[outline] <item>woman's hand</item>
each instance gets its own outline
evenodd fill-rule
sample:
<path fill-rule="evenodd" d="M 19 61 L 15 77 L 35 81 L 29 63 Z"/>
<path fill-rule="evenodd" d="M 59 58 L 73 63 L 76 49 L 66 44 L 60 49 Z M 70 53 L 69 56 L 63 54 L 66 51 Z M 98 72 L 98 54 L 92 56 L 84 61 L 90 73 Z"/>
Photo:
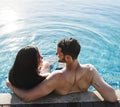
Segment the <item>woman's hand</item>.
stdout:
<path fill-rule="evenodd" d="M 50 66 L 49 62 L 45 61 L 42 63 L 42 65 L 40 70 L 40 74 L 49 73 L 50 73 Z"/>

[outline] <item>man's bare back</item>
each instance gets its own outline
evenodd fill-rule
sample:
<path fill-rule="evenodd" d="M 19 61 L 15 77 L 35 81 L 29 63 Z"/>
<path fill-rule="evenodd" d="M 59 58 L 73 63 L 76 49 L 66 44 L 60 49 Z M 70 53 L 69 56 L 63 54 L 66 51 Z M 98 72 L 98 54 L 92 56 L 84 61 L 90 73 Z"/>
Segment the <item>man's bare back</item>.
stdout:
<path fill-rule="evenodd" d="M 88 64 L 84 65 L 78 65 L 77 69 L 74 71 L 75 70 L 71 71 L 68 71 L 64 69 L 61 71 L 57 71 L 60 72 L 58 76 L 60 76 L 59 80 L 60 82 L 59 81 L 59 86 L 60 87 L 56 88 L 55 92 L 59 94 L 64 95 L 75 92 L 83 92 L 87 91 L 90 86 L 92 82 L 93 73 L 92 72 L 90 69 L 90 65 Z"/>
<path fill-rule="evenodd" d="M 73 67 L 68 70 L 66 68 L 60 69 L 62 70 L 57 70 L 56 73 L 58 77 L 59 85 L 60 86 L 56 87 L 55 92 L 61 95 L 65 95 L 70 93 L 79 92 L 83 92 L 87 91 L 90 86 L 92 82 L 93 72 L 91 71 L 92 67 L 92 65 L 88 64 L 83 64 L 85 65 L 79 64 L 77 61 L 76 65 L 78 65 L 75 68 Z M 61 65 L 61 62 L 59 66 L 60 68 L 65 66 L 66 65 L 62 63 Z M 46 71 L 44 71 L 42 75 L 46 73 Z"/>

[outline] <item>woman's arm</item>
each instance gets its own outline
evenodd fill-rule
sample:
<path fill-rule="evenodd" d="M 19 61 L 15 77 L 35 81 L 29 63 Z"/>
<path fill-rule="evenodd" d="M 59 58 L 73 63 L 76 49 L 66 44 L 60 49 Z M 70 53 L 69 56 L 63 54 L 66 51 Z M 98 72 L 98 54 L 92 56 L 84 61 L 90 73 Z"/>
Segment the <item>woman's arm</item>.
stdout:
<path fill-rule="evenodd" d="M 40 74 L 49 73 L 50 73 L 50 66 L 49 62 L 45 61 L 43 61 L 42 65 L 39 67 L 37 68 L 40 68 L 39 71 Z"/>

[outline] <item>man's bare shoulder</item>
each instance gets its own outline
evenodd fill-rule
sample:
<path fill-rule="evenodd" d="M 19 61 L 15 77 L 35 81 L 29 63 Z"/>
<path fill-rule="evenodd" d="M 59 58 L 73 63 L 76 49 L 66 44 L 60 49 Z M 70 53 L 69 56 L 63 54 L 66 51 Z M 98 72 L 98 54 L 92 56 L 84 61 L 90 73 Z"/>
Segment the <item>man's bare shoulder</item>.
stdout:
<path fill-rule="evenodd" d="M 81 64 L 81 68 L 86 70 L 89 71 L 94 71 L 95 67 L 91 64 Z"/>
<path fill-rule="evenodd" d="M 46 79 L 51 79 L 49 78 L 53 79 L 56 79 L 57 80 L 61 78 L 63 73 L 63 71 L 61 70 L 56 70 L 51 73 L 49 75 Z"/>
<path fill-rule="evenodd" d="M 43 87 L 44 85 L 47 89 L 51 89 L 52 91 L 57 89 L 57 87 L 58 87 L 62 84 L 64 83 L 60 80 L 63 80 L 62 71 L 60 70 L 55 70 L 57 71 L 52 71 L 54 72 L 50 73 L 49 77 L 48 75 L 47 78 L 41 83 Z M 59 83 L 59 84 L 58 85 L 58 83 Z"/>
<path fill-rule="evenodd" d="M 97 72 L 96 67 L 95 69 L 94 65 L 90 64 L 82 64 L 81 66 L 83 73 L 84 74 L 88 76 L 93 77 Z"/>

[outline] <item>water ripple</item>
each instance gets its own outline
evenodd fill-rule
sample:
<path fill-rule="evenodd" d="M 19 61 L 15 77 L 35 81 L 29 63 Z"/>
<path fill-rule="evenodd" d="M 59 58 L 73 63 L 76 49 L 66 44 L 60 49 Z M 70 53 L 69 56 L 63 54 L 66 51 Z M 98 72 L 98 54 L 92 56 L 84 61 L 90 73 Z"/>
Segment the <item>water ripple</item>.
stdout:
<path fill-rule="evenodd" d="M 119 17 L 120 15 L 119 0 L 113 3 L 112 0 L 107 1 L 101 0 L 98 1 L 94 0 L 90 1 L 86 0 L 83 2 L 79 0 L 72 0 L 70 1 L 66 0 L 62 0 L 65 2 L 56 1 L 54 0 L 50 2 L 50 0 L 44 1 L 38 1 L 34 2 L 34 0 L 29 0 L 24 3 L 21 1 L 14 1 L 13 3 L 1 1 L 3 5 L 0 6 L 0 11 L 2 19 L 0 19 L 0 49 L 1 47 L 0 56 L 0 91 L 3 92 L 7 89 L 5 85 L 5 80 L 9 71 L 9 70 L 12 65 L 16 55 L 19 49 L 27 45 L 36 45 L 39 49 L 41 54 L 46 58 L 49 56 L 55 57 L 56 45 L 59 40 L 63 38 L 70 37 L 76 38 L 80 42 L 82 47 L 81 52 L 79 56 L 79 61 L 82 63 L 90 63 L 94 65 L 106 81 L 116 88 L 119 88 L 120 84 L 119 78 L 120 76 L 120 44 L 119 46 L 120 40 L 120 21 Z M 21 4 L 22 8 L 18 6 Z"/>

